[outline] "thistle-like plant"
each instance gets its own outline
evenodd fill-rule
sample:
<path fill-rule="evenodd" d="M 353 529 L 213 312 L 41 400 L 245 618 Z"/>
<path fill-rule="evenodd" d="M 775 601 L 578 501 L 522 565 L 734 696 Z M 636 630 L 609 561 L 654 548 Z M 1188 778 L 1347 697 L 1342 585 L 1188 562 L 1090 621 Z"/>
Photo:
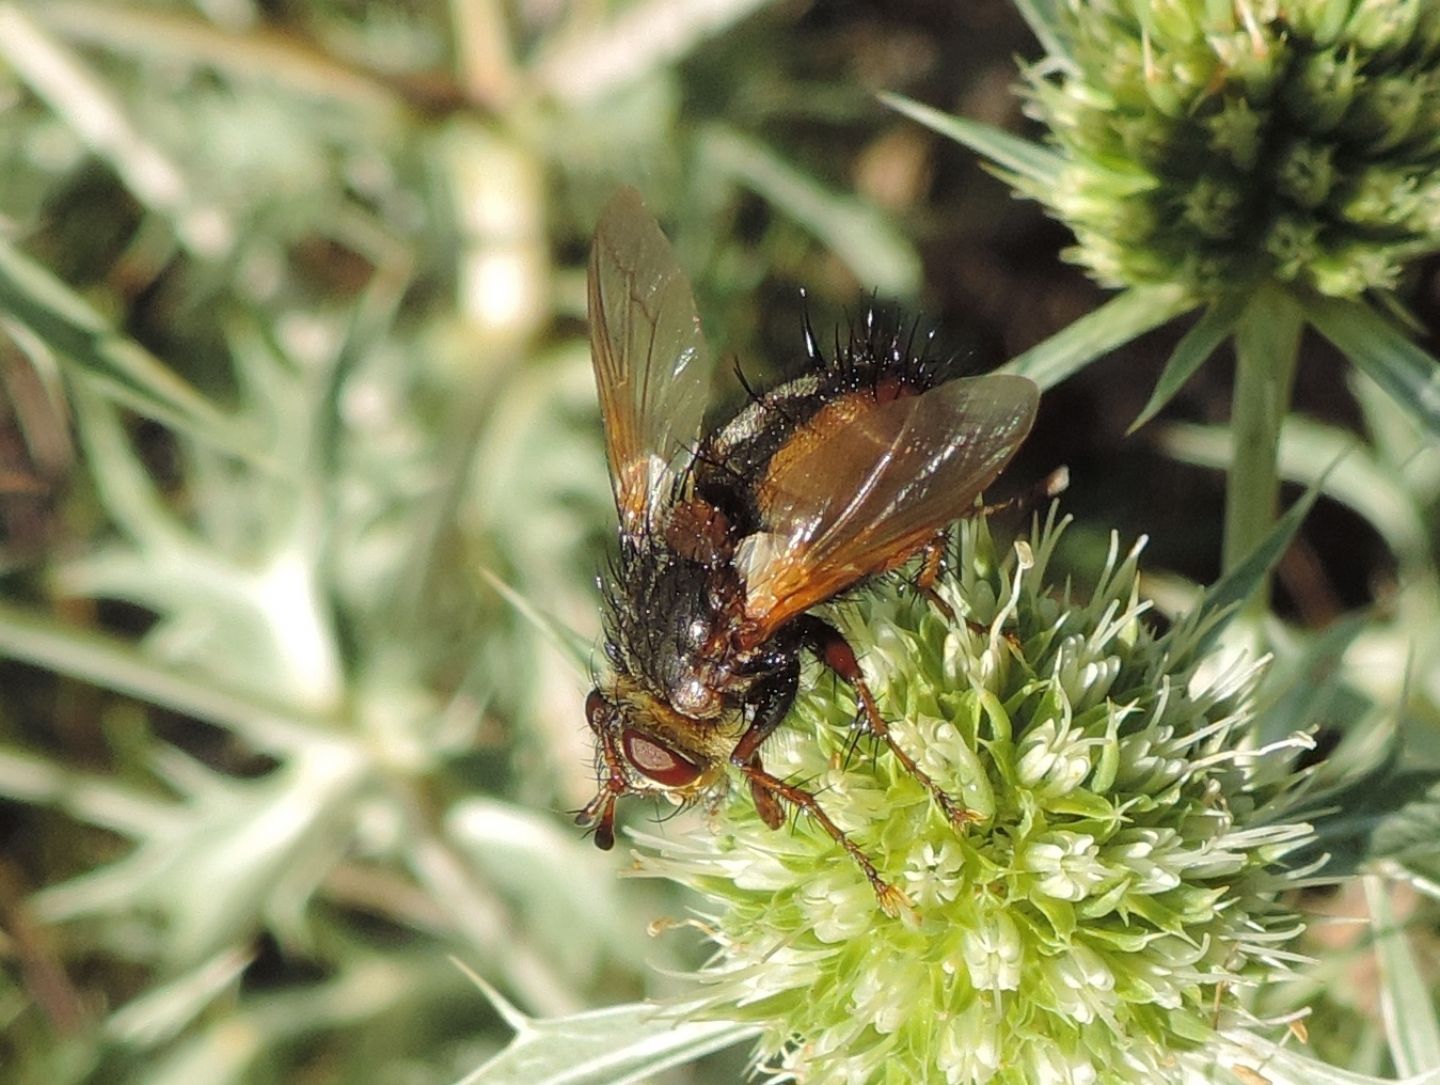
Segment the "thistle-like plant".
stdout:
<path fill-rule="evenodd" d="M 1283 943 L 1301 924 L 1280 894 L 1321 863 L 1330 878 L 1433 852 L 1434 776 L 1416 771 L 1387 789 L 1359 770 L 1328 794 L 1296 766 L 1328 677 L 1324 644 L 1283 658 L 1292 688 L 1212 653 L 1221 613 L 1257 588 L 1285 541 L 1273 529 L 1277 442 L 1306 325 L 1330 339 L 1428 435 L 1440 434 L 1440 380 L 1435 363 L 1390 321 L 1409 261 L 1440 248 L 1440 228 L 1416 194 L 1432 185 L 1440 139 L 1434 6 L 1398 0 L 1018 0 L 1049 55 L 1027 71 L 1027 102 L 1049 135 L 1038 145 L 892 97 L 897 108 L 987 154 L 1021 193 L 1039 200 L 1076 233 L 1072 257 L 1119 297 L 1011 365 L 1050 386 L 1123 341 L 1186 312 L 1199 312 L 1141 417 L 1148 420 L 1219 346 L 1232 338 L 1238 358 L 1224 580 L 1166 634 L 1150 629 L 1135 591 L 1134 556 L 1115 553 L 1086 596 L 1046 582 L 1053 538 L 1042 532 L 1019 551 L 996 554 L 980 525 L 965 527 L 959 578 L 944 591 L 964 621 L 954 623 L 883 585 L 839 613 L 901 742 L 979 817 L 957 835 L 888 755 L 857 748 L 848 697 L 821 681 L 766 749 L 767 766 L 814 789 L 827 813 L 910 899 L 902 918 L 886 917 L 862 875 L 806 817 L 779 833 L 764 826 L 739 787 L 692 834 L 640 835 L 642 870 L 690 886 L 706 899 L 695 922 L 715 943 L 690 1020 L 666 1031 L 663 1012 L 640 1006 L 537 1023 L 512 1012 L 516 1041 L 471 1081 L 518 1082 L 653 1071 L 748 1030 L 759 1037 L 757 1060 L 778 1082 L 1369 1081 L 1269 1044 L 1250 995 L 1296 962 Z M 1427 994 L 1400 944 L 1381 891 L 1371 904 L 1395 1022 L 1386 1029 L 1396 1070 L 1408 1080 L 1430 1080 L 1440 1040 Z M 1311 1003 L 1280 998 L 1264 1004 L 1305 1011 Z M 1367 704 L 1350 718 L 1389 716 Z"/>
<path fill-rule="evenodd" d="M 1135 582 L 1139 546 L 1123 554 L 1115 543 L 1087 598 L 1053 581 L 1049 568 L 1061 527 L 1052 519 L 1002 554 L 981 520 L 963 525 L 960 574 L 940 589 L 962 619 L 948 620 L 923 601 L 887 585 L 842 608 L 882 707 L 923 768 L 965 803 L 976 819 L 958 834 L 920 785 L 889 756 L 856 747 L 853 701 L 822 681 L 801 698 L 784 737 L 766 753 L 776 772 L 812 782 L 829 814 L 910 899 L 908 914 L 894 920 L 879 910 L 862 871 L 838 856 L 832 840 L 806 819 L 779 833 L 765 826 L 742 788 L 719 803 L 708 824 L 678 838 L 643 836 L 642 869 L 690 885 L 707 900 L 701 920 L 718 947 L 702 974 L 704 1013 L 760 1026 L 759 1060 L 775 1072 L 814 1082 L 1002 1082 L 1176 1080 L 1186 1054 L 1214 1047 L 1246 1022 L 1245 991 L 1287 969 L 1284 947 L 1301 925 L 1276 894 L 1295 874 L 1284 860 L 1311 832 L 1286 811 L 1301 777 L 1294 772 L 1299 734 L 1258 749 L 1252 731 L 1259 662 L 1217 668 L 1207 648 L 1216 614 L 1204 609 L 1161 635 L 1148 624 Z"/>
<path fill-rule="evenodd" d="M 1220 345 L 1233 337 L 1237 360 L 1225 537 L 1225 564 L 1234 566 L 1275 518 L 1277 433 L 1286 412 L 1303 329 L 1313 327 L 1391 394 L 1429 435 L 1440 435 L 1440 367 L 1387 315 L 1414 259 L 1440 248 L 1440 7 L 1422 0 L 1019 0 L 1047 55 L 1023 70 L 1027 112 L 1045 127 L 1039 145 L 896 97 L 894 107 L 985 154 L 1020 194 L 1037 200 L 1075 233 L 1067 255 L 1103 285 L 1125 291 L 1100 310 L 1012 363 L 1045 385 L 1053 384 L 1121 342 L 1189 310 L 1203 313 L 1176 349 L 1137 425 L 1153 416 Z"/>

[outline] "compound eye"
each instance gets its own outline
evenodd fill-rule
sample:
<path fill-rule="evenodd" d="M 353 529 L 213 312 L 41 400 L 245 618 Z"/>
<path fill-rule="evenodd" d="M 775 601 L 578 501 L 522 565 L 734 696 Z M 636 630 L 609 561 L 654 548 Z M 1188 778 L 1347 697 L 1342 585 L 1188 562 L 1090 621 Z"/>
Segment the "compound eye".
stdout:
<path fill-rule="evenodd" d="M 693 783 L 701 774 L 701 767 L 650 737 L 628 729 L 622 733 L 623 751 L 630 764 L 638 771 L 653 781 L 666 787 L 677 788 Z"/>
<path fill-rule="evenodd" d="M 609 711 L 609 704 L 597 688 L 587 695 L 584 709 L 587 722 L 593 730 L 599 731 L 604 715 Z"/>

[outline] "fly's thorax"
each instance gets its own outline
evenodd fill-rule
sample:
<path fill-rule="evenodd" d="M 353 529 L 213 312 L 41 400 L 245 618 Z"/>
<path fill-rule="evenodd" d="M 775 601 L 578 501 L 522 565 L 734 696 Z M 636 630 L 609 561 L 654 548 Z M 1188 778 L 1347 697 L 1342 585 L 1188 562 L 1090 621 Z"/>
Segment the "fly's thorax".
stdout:
<path fill-rule="evenodd" d="M 743 587 L 730 559 L 711 564 L 677 551 L 665 535 L 654 535 L 624 547 L 603 586 L 606 600 L 606 653 L 616 671 L 688 718 L 714 721 L 737 704 L 730 690 L 733 669 L 733 625 L 744 615 Z M 697 516 L 705 517 L 705 510 L 695 502 Z"/>
<path fill-rule="evenodd" d="M 733 555 L 734 543 L 734 531 L 729 517 L 721 507 L 691 493 L 669 508 L 662 534 L 666 544 L 681 559 L 690 561 L 712 570 L 724 567 Z"/>

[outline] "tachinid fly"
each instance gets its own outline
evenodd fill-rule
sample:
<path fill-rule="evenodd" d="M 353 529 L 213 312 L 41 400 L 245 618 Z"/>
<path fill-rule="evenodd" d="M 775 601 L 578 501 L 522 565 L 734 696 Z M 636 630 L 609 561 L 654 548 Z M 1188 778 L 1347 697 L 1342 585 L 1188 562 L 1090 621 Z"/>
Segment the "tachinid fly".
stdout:
<path fill-rule="evenodd" d="M 611 199 L 597 227 L 588 274 L 590 339 L 619 524 L 619 551 L 603 583 L 609 675 L 587 697 L 586 717 L 596 736 L 599 792 L 577 818 L 604 849 L 613 846 L 615 801 L 624 794 L 661 795 L 686 803 L 718 790 L 730 765 L 745 778 L 763 821 L 778 829 L 787 805 L 806 811 L 861 866 L 885 911 L 895 915 L 904 898 L 829 818 L 814 795 L 765 771 L 761 746 L 784 719 L 798 691 L 801 651 L 810 651 L 855 689 L 863 725 L 922 783 L 957 827 L 969 816 L 893 739 L 848 644 L 836 628 L 810 611 L 839 594 L 924 552 L 922 587 L 934 579 L 947 525 L 974 512 L 977 497 L 1009 461 L 1033 424 L 1039 389 L 1026 377 L 996 374 L 947 380 L 938 363 L 914 356 L 901 335 L 878 328 L 873 316 L 827 361 L 806 324 L 810 371 L 759 394 L 718 429 L 703 426 L 713 371 L 687 278 L 637 193 L 626 188 Z"/>

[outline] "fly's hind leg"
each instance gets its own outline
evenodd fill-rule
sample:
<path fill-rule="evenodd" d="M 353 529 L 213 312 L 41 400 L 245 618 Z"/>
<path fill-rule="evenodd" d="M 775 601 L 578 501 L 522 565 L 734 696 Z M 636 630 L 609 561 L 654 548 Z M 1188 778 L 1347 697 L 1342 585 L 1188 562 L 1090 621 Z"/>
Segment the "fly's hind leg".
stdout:
<path fill-rule="evenodd" d="M 873 694 L 864 678 L 853 649 L 837 629 L 813 615 L 804 615 L 796 621 L 801 641 L 817 655 L 825 665 L 854 689 L 865 725 L 873 736 L 884 742 L 906 771 L 928 791 L 954 827 L 960 829 L 979 818 L 936 783 L 898 742 L 879 710 Z"/>
<path fill-rule="evenodd" d="M 942 529 L 921 551 L 921 565 L 915 581 L 916 590 L 941 612 L 948 621 L 954 623 L 956 616 L 954 611 L 934 587 L 943 569 L 946 548 L 949 540 L 947 531 Z"/>
<path fill-rule="evenodd" d="M 953 625 L 957 619 L 957 614 L 934 587 L 944 566 L 945 554 L 949 541 L 948 531 L 942 530 L 920 551 L 921 565 L 915 581 L 916 591 L 922 595 Z M 968 616 L 964 621 L 971 631 L 983 636 L 988 633 L 988 628 Z"/>
<path fill-rule="evenodd" d="M 934 586 L 943 568 L 949 537 L 948 529 L 943 529 L 919 550 L 921 565 L 915 581 L 916 590 L 925 597 L 953 624 L 957 616 L 953 608 L 939 595 Z M 974 510 L 972 515 L 983 516 L 1014 510 L 1027 510 L 1057 496 L 1069 486 L 1069 469 L 1062 466 L 1018 496 L 993 505 L 986 505 Z M 989 632 L 984 625 L 968 618 L 965 622 L 973 632 L 984 634 Z"/>

